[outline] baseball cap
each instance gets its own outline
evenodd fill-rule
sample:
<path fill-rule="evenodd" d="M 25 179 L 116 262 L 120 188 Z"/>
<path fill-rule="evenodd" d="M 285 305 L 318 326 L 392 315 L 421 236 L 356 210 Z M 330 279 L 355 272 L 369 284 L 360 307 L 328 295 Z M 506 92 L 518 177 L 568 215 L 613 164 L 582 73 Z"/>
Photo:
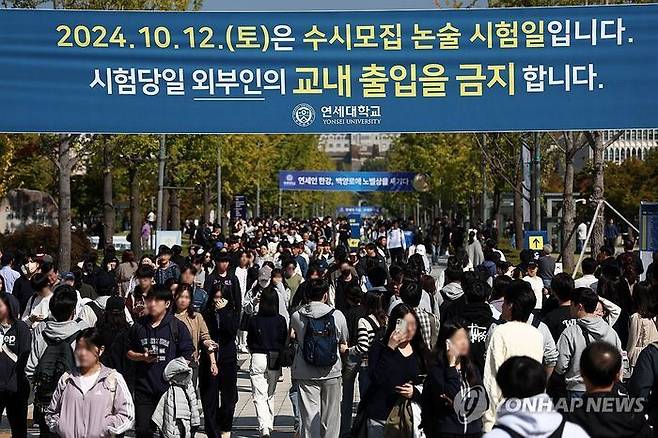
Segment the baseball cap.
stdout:
<path fill-rule="evenodd" d="M 269 266 L 265 266 L 259 270 L 258 277 L 258 282 L 261 287 L 266 287 L 269 283 L 271 279 L 271 276 L 272 270 Z"/>

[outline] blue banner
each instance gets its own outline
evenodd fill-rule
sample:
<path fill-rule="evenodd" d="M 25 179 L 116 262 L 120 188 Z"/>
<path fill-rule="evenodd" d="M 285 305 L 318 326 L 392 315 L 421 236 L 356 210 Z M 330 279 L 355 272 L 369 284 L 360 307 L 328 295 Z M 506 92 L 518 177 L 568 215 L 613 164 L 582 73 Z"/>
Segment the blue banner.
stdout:
<path fill-rule="evenodd" d="M 336 209 L 336 216 L 346 216 L 352 214 L 357 214 L 363 217 L 368 217 L 377 216 L 381 214 L 381 208 L 373 206 L 341 206 Z"/>
<path fill-rule="evenodd" d="M 0 10 L 0 132 L 239 133 L 276 133 L 486 131 L 655 128 L 658 118 L 655 91 L 658 85 L 658 4 L 584 7 L 389 11 L 229 12 L 162 13 L 156 12 L 45 10 Z"/>
<path fill-rule="evenodd" d="M 315 171 L 279 171 L 279 189 L 284 190 L 293 190 L 330 191 L 371 192 L 375 191 L 388 192 L 410 192 L 414 190 L 412 183 L 416 173 L 402 172 L 369 172 Z"/>

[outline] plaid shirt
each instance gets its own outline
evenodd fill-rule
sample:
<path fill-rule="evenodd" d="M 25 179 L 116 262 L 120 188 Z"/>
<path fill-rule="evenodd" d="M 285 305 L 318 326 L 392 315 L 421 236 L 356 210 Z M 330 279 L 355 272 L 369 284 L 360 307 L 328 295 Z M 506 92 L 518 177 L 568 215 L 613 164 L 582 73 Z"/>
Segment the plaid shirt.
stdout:
<path fill-rule="evenodd" d="M 418 306 L 415 310 L 417 318 L 419 322 L 421 334 L 424 342 L 429 350 L 432 350 L 438 336 L 439 327 L 439 318 L 438 316 L 419 307 Z"/>

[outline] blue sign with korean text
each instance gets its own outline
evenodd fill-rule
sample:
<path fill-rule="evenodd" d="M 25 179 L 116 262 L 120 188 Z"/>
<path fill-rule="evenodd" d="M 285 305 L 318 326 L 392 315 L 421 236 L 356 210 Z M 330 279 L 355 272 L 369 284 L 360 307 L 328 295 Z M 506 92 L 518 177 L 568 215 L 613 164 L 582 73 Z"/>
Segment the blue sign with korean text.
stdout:
<path fill-rule="evenodd" d="M 155 12 L 0 9 L 0 132 L 195 133 L 265 133 L 501 131 L 656 128 L 658 116 L 655 94 L 658 84 L 658 4 L 607 6 L 377 11 L 244 12 Z"/>
<path fill-rule="evenodd" d="M 350 226 L 351 234 L 351 239 L 359 239 L 361 236 L 361 226 L 362 218 L 360 214 L 349 214 L 347 218 L 348 218 L 348 222 Z"/>
<path fill-rule="evenodd" d="M 238 219 L 246 219 L 247 215 L 247 200 L 245 195 L 234 195 L 233 200 L 231 206 L 231 215 L 232 215 L 231 219 L 237 220 Z"/>
<path fill-rule="evenodd" d="M 410 192 L 414 190 L 412 183 L 416 174 L 408 172 L 368 172 L 314 171 L 279 171 L 279 189 L 284 190 L 338 191 L 363 192 L 379 191 L 384 192 Z"/>
<path fill-rule="evenodd" d="M 345 216 L 351 214 L 358 214 L 362 217 L 368 217 L 377 216 L 381 214 L 381 208 L 374 206 L 341 206 L 336 209 L 336 216 Z"/>
<path fill-rule="evenodd" d="M 640 251 L 658 251 L 658 203 L 652 202 L 642 202 L 640 206 Z"/>

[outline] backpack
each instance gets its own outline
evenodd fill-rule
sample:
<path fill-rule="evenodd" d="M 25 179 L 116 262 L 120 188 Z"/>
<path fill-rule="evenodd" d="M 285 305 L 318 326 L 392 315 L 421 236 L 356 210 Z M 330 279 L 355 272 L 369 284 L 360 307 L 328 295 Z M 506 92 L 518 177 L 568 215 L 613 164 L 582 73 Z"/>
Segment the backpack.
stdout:
<path fill-rule="evenodd" d="M 93 301 L 90 301 L 85 304 L 95 313 L 97 323 L 103 320 L 104 312 L 104 311 L 97 302 Z"/>
<path fill-rule="evenodd" d="M 369 315 L 365 318 L 371 326 L 374 332 L 374 335 L 371 346 L 376 342 L 382 341 L 385 337 L 386 328 L 386 324 L 380 324 L 371 317 L 373 315 Z"/>
<path fill-rule="evenodd" d="M 69 337 L 59 341 L 55 341 L 44 334 L 43 337 L 47 346 L 39 360 L 35 369 L 34 376 L 34 404 L 44 409 L 49 405 L 54 392 L 62 375 L 66 373 L 71 373 L 76 367 L 75 359 L 71 344 L 78 334 L 77 332 Z"/>
<path fill-rule="evenodd" d="M 304 359 L 308 364 L 320 367 L 327 367 L 332 366 L 337 362 L 338 356 L 337 351 L 338 347 L 337 332 L 335 322 L 333 317 L 334 309 L 323 316 L 318 318 L 307 317 L 307 321 L 302 349 Z"/>

